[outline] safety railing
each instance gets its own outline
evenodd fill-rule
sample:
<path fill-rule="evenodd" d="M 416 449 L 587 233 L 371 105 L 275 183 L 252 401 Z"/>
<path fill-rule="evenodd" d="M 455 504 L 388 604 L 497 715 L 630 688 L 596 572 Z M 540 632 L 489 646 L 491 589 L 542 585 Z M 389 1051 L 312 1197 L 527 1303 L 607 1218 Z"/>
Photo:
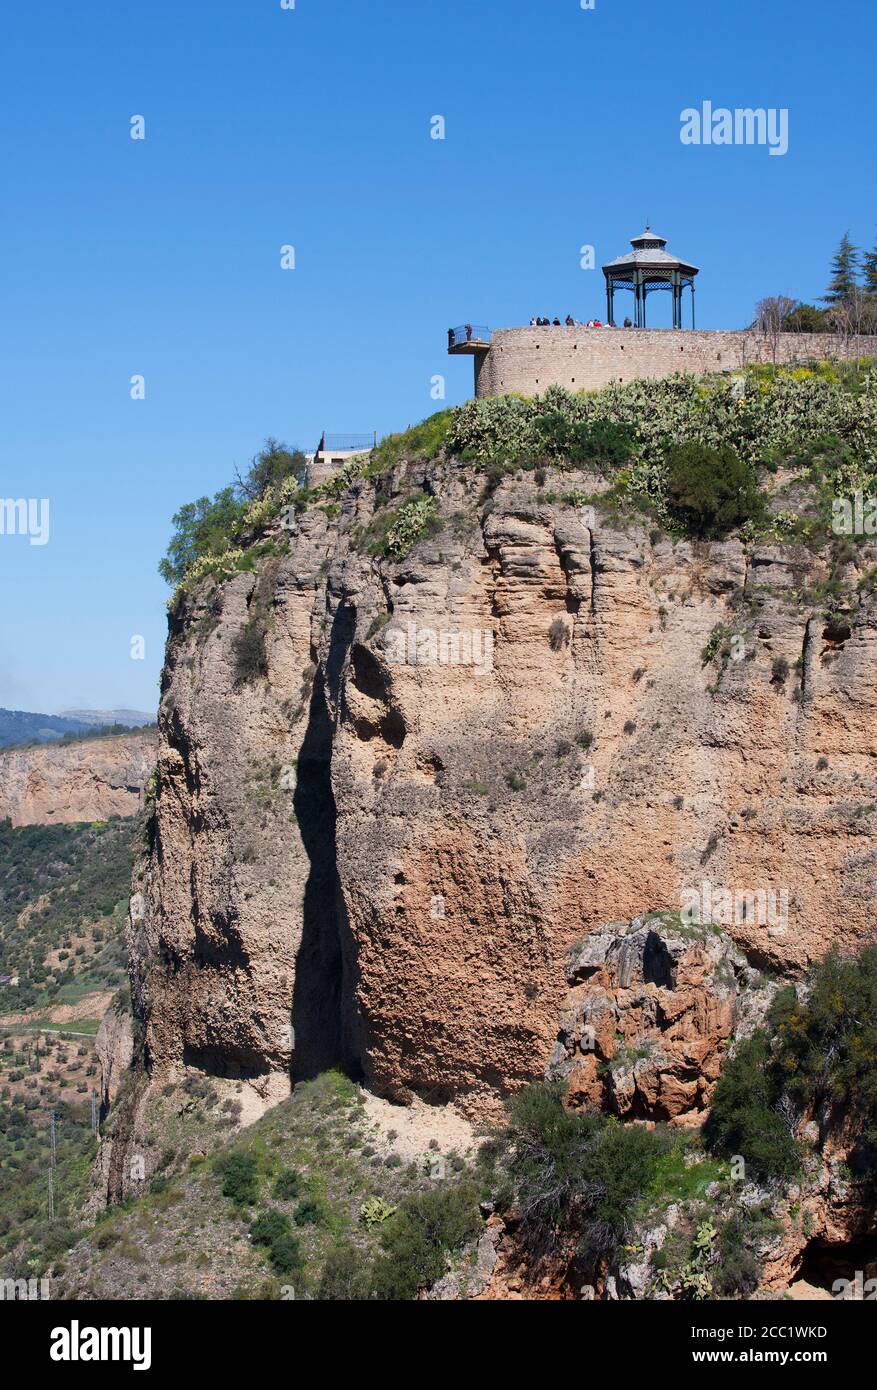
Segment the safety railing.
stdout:
<path fill-rule="evenodd" d="M 448 348 L 452 348 L 470 345 L 480 345 L 489 346 L 491 341 L 491 331 L 486 326 L 467 324 L 448 330 Z"/>

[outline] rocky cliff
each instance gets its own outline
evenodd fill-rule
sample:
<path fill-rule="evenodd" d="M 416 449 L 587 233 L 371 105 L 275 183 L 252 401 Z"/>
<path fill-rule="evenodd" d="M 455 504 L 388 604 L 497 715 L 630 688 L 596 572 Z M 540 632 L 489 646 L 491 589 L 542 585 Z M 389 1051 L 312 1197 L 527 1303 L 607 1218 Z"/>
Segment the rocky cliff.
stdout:
<path fill-rule="evenodd" d="M 877 611 L 865 588 L 855 615 L 825 617 L 826 555 L 796 544 L 673 541 L 660 531 L 618 521 L 610 507 L 576 505 L 606 485 L 584 472 L 508 473 L 492 491 L 475 469 L 445 461 L 405 463 L 354 484 L 333 504 L 306 508 L 290 541 L 279 528 L 251 565 L 223 581 L 201 578 L 172 607 L 164 682 L 152 847 L 131 920 L 135 1002 L 145 1028 L 145 1063 L 153 1080 L 195 1070 L 243 1080 L 263 1104 L 283 1096 L 293 1080 L 341 1062 L 387 1098 L 450 1101 L 472 1116 L 494 1113 L 502 1095 L 545 1073 L 567 1002 L 566 953 L 602 923 L 693 903 L 727 931 L 740 955 L 723 963 L 730 979 L 751 966 L 794 978 L 833 941 L 852 949 L 873 937 Z M 399 560 L 380 555 L 381 519 L 416 488 L 431 496 L 439 525 Z M 705 1083 L 692 1076 L 697 1049 L 666 1088 L 669 1111 L 701 1108 L 727 1023 L 718 1013 L 689 1038 L 711 1056 Z M 876 557 L 864 546 L 840 573 L 853 587 Z M 600 981 L 616 1008 L 619 978 Z"/>
<path fill-rule="evenodd" d="M 158 737 L 154 730 L 85 740 L 78 742 L 13 749 L 0 753 L 0 819 L 9 818 L 14 826 L 92 821 L 136 814 L 143 804 L 145 791 L 155 765 Z"/>

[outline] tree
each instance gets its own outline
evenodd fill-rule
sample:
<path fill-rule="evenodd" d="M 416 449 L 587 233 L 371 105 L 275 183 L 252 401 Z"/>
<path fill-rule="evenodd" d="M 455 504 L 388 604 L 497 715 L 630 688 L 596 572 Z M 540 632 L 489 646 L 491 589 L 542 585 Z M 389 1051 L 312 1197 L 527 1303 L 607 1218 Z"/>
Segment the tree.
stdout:
<path fill-rule="evenodd" d="M 832 278 L 823 298 L 824 302 L 830 305 L 840 305 L 846 303 L 852 298 L 858 283 L 857 277 L 859 268 L 859 249 L 852 244 L 848 231 L 843 237 L 832 263 Z"/>
<path fill-rule="evenodd" d="M 666 495 L 671 511 L 688 534 L 700 538 L 720 538 L 747 520 L 757 520 L 763 512 L 764 504 L 753 467 L 728 444 L 715 448 L 693 440 L 668 449 L 666 456 Z"/>
<path fill-rule="evenodd" d="M 770 342 L 773 359 L 776 363 L 779 343 L 779 335 L 786 330 L 786 326 L 790 316 L 795 307 L 795 300 L 783 295 L 765 297 L 756 305 L 756 327 Z"/>
<path fill-rule="evenodd" d="M 159 573 L 171 585 L 180 584 L 189 568 L 202 554 L 220 556 L 228 550 L 233 525 L 242 513 L 243 507 L 236 497 L 234 488 L 229 487 L 220 491 L 211 499 L 206 496 L 184 506 L 173 517 L 174 532 L 165 557 L 159 565 Z"/>
<path fill-rule="evenodd" d="M 877 298 L 866 293 L 862 286 L 856 284 L 847 299 L 833 306 L 826 311 L 826 317 L 832 328 L 845 338 L 861 334 L 874 333 L 877 322 Z"/>
<path fill-rule="evenodd" d="M 865 253 L 863 259 L 864 283 L 864 291 L 871 296 L 877 296 L 877 242 L 873 249 Z"/>
<path fill-rule="evenodd" d="M 247 473 L 243 478 L 237 474 L 237 487 L 241 496 L 250 501 L 261 498 L 269 488 L 277 487 L 289 477 L 295 477 L 301 486 L 307 469 L 307 458 L 299 448 L 290 449 L 283 443 L 269 436 L 261 449 L 252 459 Z"/>
<path fill-rule="evenodd" d="M 822 333 L 827 331 L 828 325 L 826 318 L 826 311 L 806 303 L 798 303 L 790 313 L 785 322 L 785 331 L 800 333 Z"/>
<path fill-rule="evenodd" d="M 756 327 L 762 332 L 770 334 L 775 332 L 784 331 L 790 316 L 796 307 L 796 301 L 789 297 L 782 295 L 765 297 L 757 303 L 756 310 Z"/>

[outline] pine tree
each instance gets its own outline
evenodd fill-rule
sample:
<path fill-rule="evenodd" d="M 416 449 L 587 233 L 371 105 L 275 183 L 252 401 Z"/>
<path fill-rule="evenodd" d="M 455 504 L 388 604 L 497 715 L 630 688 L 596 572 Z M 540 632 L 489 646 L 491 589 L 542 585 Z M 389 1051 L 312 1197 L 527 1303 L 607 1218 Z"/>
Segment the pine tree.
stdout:
<path fill-rule="evenodd" d="M 859 267 L 859 249 L 852 244 L 848 231 L 843 237 L 832 263 L 832 278 L 822 301 L 830 305 L 841 305 L 851 301 L 857 286 L 857 275 Z"/>
<path fill-rule="evenodd" d="M 874 248 L 866 253 L 863 258 L 864 283 L 865 294 L 877 296 L 877 242 Z"/>

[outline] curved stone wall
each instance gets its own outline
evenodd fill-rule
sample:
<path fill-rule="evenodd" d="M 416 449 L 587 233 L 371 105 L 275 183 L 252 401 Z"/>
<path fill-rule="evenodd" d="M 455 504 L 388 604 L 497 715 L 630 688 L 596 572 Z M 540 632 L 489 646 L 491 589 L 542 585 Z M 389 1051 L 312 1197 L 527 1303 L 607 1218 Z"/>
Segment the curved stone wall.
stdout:
<path fill-rule="evenodd" d="M 787 363 L 815 358 L 877 356 L 877 336 L 848 340 L 836 335 L 808 334 L 783 334 L 768 336 L 749 331 L 615 329 L 553 326 L 494 330 L 490 350 L 475 359 L 475 395 L 480 397 L 515 392 L 527 395 L 541 394 L 550 384 L 560 385 L 574 391 L 593 390 L 614 382 L 645 378 L 659 379 L 681 371 L 698 375 L 734 370 L 754 362 Z"/>

